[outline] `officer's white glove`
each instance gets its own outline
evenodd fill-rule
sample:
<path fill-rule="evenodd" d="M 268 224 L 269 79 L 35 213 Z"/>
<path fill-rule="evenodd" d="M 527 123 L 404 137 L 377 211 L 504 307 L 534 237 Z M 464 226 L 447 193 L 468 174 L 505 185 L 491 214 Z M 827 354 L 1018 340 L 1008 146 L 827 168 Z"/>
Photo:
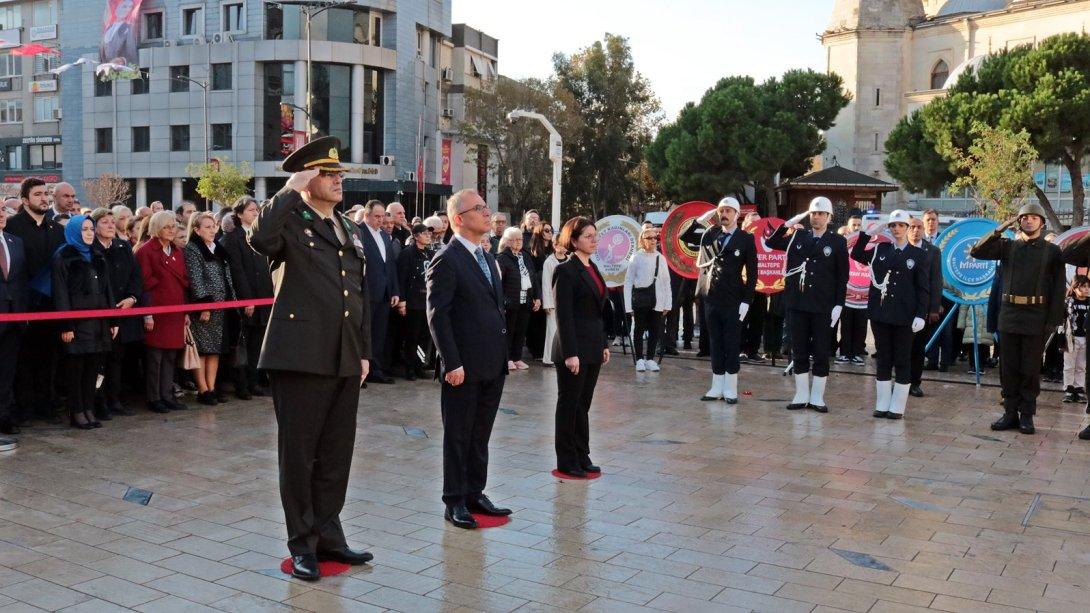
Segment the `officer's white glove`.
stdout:
<path fill-rule="evenodd" d="M 807 212 L 803 212 L 789 219 L 785 223 L 788 227 L 792 227 L 797 224 L 801 223 L 802 221 L 808 217 L 809 213 Z"/>
<path fill-rule="evenodd" d="M 315 169 L 293 173 L 286 182 L 286 186 L 297 192 L 301 192 L 306 190 L 311 180 L 320 175 L 320 170 Z"/>
<path fill-rule="evenodd" d="M 921 318 L 917 317 L 913 319 L 911 326 L 912 333 L 917 333 L 921 331 L 925 325 L 925 321 Z"/>
<path fill-rule="evenodd" d="M 842 310 L 842 306 L 834 306 L 831 312 L 831 322 L 830 327 L 835 327 L 840 317 Z"/>
<path fill-rule="evenodd" d="M 744 321 L 747 315 L 750 305 L 747 303 L 740 303 L 739 308 L 739 320 Z"/>
<path fill-rule="evenodd" d="M 704 225 L 711 225 L 711 219 L 717 215 L 717 209 L 712 209 L 698 217 L 697 221 Z"/>

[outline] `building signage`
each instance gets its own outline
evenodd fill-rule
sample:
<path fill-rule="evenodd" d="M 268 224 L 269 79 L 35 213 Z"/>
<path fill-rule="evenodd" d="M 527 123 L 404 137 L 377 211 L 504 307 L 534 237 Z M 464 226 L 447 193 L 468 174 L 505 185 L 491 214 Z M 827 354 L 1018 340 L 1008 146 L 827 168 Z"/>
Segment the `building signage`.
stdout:
<path fill-rule="evenodd" d="M 942 271 L 945 282 L 943 294 L 954 303 L 965 305 L 978 305 L 987 303 L 996 269 L 996 262 L 989 260 L 979 260 L 969 255 L 970 249 L 984 236 L 994 231 L 998 224 L 993 220 L 982 218 L 968 218 L 955 223 L 944 230 L 939 236 L 936 242 L 942 253 Z"/>
<path fill-rule="evenodd" d="M 31 81 L 30 86 L 30 91 L 33 93 L 56 92 L 58 89 L 58 81 L 54 79 L 50 79 L 46 80 L 39 80 Z"/>
<path fill-rule="evenodd" d="M 447 138 L 442 140 L 441 151 L 441 181 L 443 185 L 451 185 L 451 168 L 452 146 L 452 139 Z"/>
<path fill-rule="evenodd" d="M 31 177 L 39 179 L 47 183 L 56 183 L 61 181 L 61 177 L 58 175 L 6 175 L 2 177 L 4 183 L 20 183 L 27 178 Z"/>
<path fill-rule="evenodd" d="M 785 291 L 784 267 L 787 256 L 786 252 L 772 249 L 766 245 L 766 241 L 785 221 L 775 217 L 765 217 L 742 229 L 753 234 L 755 241 L 757 265 L 757 281 L 755 291 L 762 294 L 770 295 Z"/>
<path fill-rule="evenodd" d="M 25 145 L 44 144 L 61 144 L 61 136 L 51 135 L 45 135 L 43 136 L 27 136 L 23 137 L 21 142 Z"/>
<path fill-rule="evenodd" d="M 9 29 L 0 30 L 0 49 L 4 49 L 17 47 L 21 45 L 21 28 L 13 28 Z"/>
<path fill-rule="evenodd" d="M 29 37 L 30 41 L 48 40 L 57 38 L 57 27 L 56 23 L 51 25 L 34 26 L 29 28 Z"/>
<path fill-rule="evenodd" d="M 634 219 L 621 215 L 612 215 L 599 220 L 596 224 L 599 239 L 597 250 L 592 257 L 602 275 L 607 287 L 618 287 L 623 285 L 630 260 L 638 245 L 638 237 L 641 231 L 641 225 Z"/>

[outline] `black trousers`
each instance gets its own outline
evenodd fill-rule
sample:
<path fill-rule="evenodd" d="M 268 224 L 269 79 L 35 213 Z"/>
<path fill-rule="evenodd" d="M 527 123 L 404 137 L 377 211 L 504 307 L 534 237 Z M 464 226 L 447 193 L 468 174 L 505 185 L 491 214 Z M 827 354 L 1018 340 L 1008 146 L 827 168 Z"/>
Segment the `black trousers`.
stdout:
<path fill-rule="evenodd" d="M 537 311 L 533 311 L 529 314 L 526 338 L 526 343 L 531 356 L 535 359 L 542 359 L 546 327 L 546 314 L 543 308 Z"/>
<path fill-rule="evenodd" d="M 874 334 L 876 347 L 876 380 L 881 381 L 889 381 L 896 370 L 896 384 L 911 384 L 911 353 L 910 348 L 914 340 L 910 325 L 894 325 L 880 322 L 872 321 L 871 328 Z"/>
<path fill-rule="evenodd" d="M 244 318 L 241 322 L 246 332 L 246 365 L 233 368 L 233 380 L 236 394 L 254 390 L 260 386 L 259 376 L 257 367 L 266 327 L 260 323 L 253 323 L 252 319 L 248 320 Z"/>
<path fill-rule="evenodd" d="M 370 361 L 370 375 L 381 376 L 385 374 L 383 368 L 389 364 L 383 364 L 382 355 L 385 346 L 390 313 L 389 301 L 377 301 L 371 300 L 371 332 L 372 346 L 375 350 Z"/>
<path fill-rule="evenodd" d="M 423 369 L 425 362 L 421 360 L 418 354 L 418 348 L 426 355 L 430 338 L 425 309 L 407 309 L 403 320 L 400 352 L 406 369 L 406 373 L 417 373 Z"/>
<path fill-rule="evenodd" d="M 0 422 L 10 420 L 15 418 L 14 394 L 13 389 L 15 374 L 18 362 L 19 348 L 22 332 L 20 324 L 10 323 L 0 323 Z M 12 311 L 0 309 L 0 312 L 10 312 Z"/>
<path fill-rule="evenodd" d="M 33 416 L 40 417 L 51 417 L 58 409 L 58 396 L 56 386 L 56 374 L 60 361 L 60 350 L 59 331 L 55 322 L 50 321 L 30 322 L 24 330 L 19 352 L 15 383 L 16 404 L 22 419 L 28 419 Z"/>
<path fill-rule="evenodd" d="M 97 378 L 103 362 L 103 353 L 89 353 L 87 354 L 65 354 L 65 368 L 67 379 L 68 407 L 70 414 L 86 411 L 93 411 Z"/>
<path fill-rule="evenodd" d="M 531 308 L 529 303 L 515 305 L 508 305 L 505 310 L 508 333 L 508 353 L 509 361 L 516 362 L 522 359 Z"/>
<path fill-rule="evenodd" d="M 120 342 L 115 339 L 112 343 L 112 350 L 103 355 L 103 368 L 104 380 L 101 390 L 103 396 L 110 404 L 120 402 L 123 372 L 126 350 L 126 344 Z"/>
<path fill-rule="evenodd" d="M 751 356 L 759 353 L 764 329 L 764 322 L 768 308 L 768 296 L 755 292 L 746 319 L 742 324 L 742 336 L 741 353 Z"/>
<path fill-rule="evenodd" d="M 839 348 L 841 356 L 850 357 L 860 357 L 864 354 L 867 334 L 867 309 L 856 309 L 845 307 L 842 311 L 840 321 L 840 341 Z"/>
<path fill-rule="evenodd" d="M 600 370 L 602 364 L 580 364 L 578 375 L 574 374 L 561 362 L 557 361 L 556 369 L 558 389 L 555 422 L 555 448 L 557 460 L 557 469 L 564 473 L 582 469 L 591 464 L 589 445 L 589 412 Z"/>
<path fill-rule="evenodd" d="M 707 303 L 704 308 L 707 325 L 706 329 L 709 343 L 713 374 L 719 375 L 726 374 L 737 374 L 740 369 L 740 362 L 739 358 L 741 333 L 742 328 L 737 307 L 730 307 Z"/>
<path fill-rule="evenodd" d="M 1002 355 L 1000 363 L 1002 394 L 1005 413 L 1020 413 L 1035 414 L 1037 398 L 1040 392 L 1040 381 L 1045 337 L 1041 335 L 1029 335 L 1000 332 L 1000 343 L 1002 347 Z"/>
<path fill-rule="evenodd" d="M 791 309 L 789 314 L 791 330 L 792 351 L 794 364 L 793 369 L 796 375 L 812 371 L 814 377 L 827 377 L 829 372 L 829 359 L 831 348 L 832 327 L 829 312 L 814 313 Z"/>
<path fill-rule="evenodd" d="M 957 327 L 957 316 L 955 315 L 945 327 L 936 342 L 926 354 L 927 361 L 940 366 L 948 367 L 953 363 L 959 343 L 955 343 L 955 337 L 958 339 L 962 338 L 961 334 L 954 334 Z M 953 310 L 959 308 L 953 302 L 944 297 L 940 300 L 943 307 L 943 316 L 938 323 L 932 325 L 937 326 Z M 934 333 L 933 328 L 928 335 L 928 341 Z"/>
<path fill-rule="evenodd" d="M 696 299 L 696 309 L 700 332 L 698 344 L 698 352 L 704 354 L 710 354 L 710 349 L 709 340 L 710 334 L 708 330 L 706 311 L 706 305 L 704 299 Z"/>
<path fill-rule="evenodd" d="M 355 438 L 360 381 L 358 377 L 333 377 L 286 371 L 271 371 L 270 375 L 274 408 L 278 425 L 278 454 L 280 492 L 288 535 L 288 548 L 293 556 L 344 548 L 347 543 L 338 517 L 346 496 Z"/>
<path fill-rule="evenodd" d="M 147 347 L 145 365 L 146 401 L 151 402 L 162 400 L 167 401 L 173 401 L 173 386 L 176 360 L 179 350 Z"/>
<path fill-rule="evenodd" d="M 443 488 L 442 501 L 449 506 L 455 506 L 476 498 L 483 493 L 487 480 L 488 456 L 488 445 L 505 383 L 505 375 L 486 381 L 466 382 L 456 388 L 443 381 L 441 389 L 441 410 L 444 427 L 443 444 Z"/>
<path fill-rule="evenodd" d="M 633 335 L 633 342 L 636 359 L 644 359 L 653 360 L 655 356 L 655 351 L 658 345 L 660 332 L 663 328 L 662 321 L 662 313 L 651 308 L 633 309 L 634 330 Z M 646 352 L 644 346 L 644 335 L 646 331 L 648 336 Z"/>

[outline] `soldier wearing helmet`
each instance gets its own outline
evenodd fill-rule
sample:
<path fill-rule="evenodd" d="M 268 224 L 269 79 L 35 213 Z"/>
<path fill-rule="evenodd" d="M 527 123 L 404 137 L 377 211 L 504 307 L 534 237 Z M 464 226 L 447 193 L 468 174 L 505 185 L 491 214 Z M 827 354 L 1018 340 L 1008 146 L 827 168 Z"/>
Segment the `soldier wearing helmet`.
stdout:
<path fill-rule="evenodd" d="M 812 199 L 807 211 L 787 221 L 765 243 L 770 248 L 787 251 L 785 302 L 785 325 L 790 326 L 796 393 L 787 410 L 810 408 L 820 413 L 829 412 L 823 397 L 828 376 L 833 330 L 839 319 L 845 301 L 849 270 L 846 239 L 828 228 L 832 213 L 832 202 L 824 196 Z M 810 224 L 809 231 L 800 224 L 808 216 Z"/>
<path fill-rule="evenodd" d="M 1023 205 L 1016 216 L 980 239 L 970 250 L 970 255 L 976 259 L 1001 261 L 1002 291 L 998 322 L 1002 357 L 1000 364 L 1004 415 L 990 426 L 992 430 L 1018 429 L 1025 434 L 1033 434 L 1035 430 L 1033 421 L 1039 389 L 1045 339 L 1064 319 L 1066 275 L 1059 247 L 1044 239 L 1045 211 L 1038 203 Z M 1021 234 L 1015 239 L 1004 238 L 1003 233 L 1017 223 Z"/>

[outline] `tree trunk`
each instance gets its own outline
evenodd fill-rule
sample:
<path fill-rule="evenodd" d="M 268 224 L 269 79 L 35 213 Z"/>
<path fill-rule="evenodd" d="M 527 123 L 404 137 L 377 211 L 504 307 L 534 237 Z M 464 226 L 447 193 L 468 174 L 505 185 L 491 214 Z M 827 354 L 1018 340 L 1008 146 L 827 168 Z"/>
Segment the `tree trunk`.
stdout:
<path fill-rule="evenodd" d="M 1048 218 L 1048 225 L 1058 233 L 1062 231 L 1063 226 L 1060 221 L 1046 193 L 1034 182 L 1034 190 L 1040 204 L 1044 208 Z"/>
<path fill-rule="evenodd" d="M 1084 210 L 1085 191 L 1083 185 L 1083 174 L 1081 166 L 1081 159 L 1070 155 L 1065 155 L 1063 158 L 1063 164 L 1067 169 L 1071 177 L 1073 217 L 1072 222 L 1072 227 L 1079 227 L 1083 225 L 1085 217 Z M 1081 150 L 1081 145 L 1077 150 Z"/>

